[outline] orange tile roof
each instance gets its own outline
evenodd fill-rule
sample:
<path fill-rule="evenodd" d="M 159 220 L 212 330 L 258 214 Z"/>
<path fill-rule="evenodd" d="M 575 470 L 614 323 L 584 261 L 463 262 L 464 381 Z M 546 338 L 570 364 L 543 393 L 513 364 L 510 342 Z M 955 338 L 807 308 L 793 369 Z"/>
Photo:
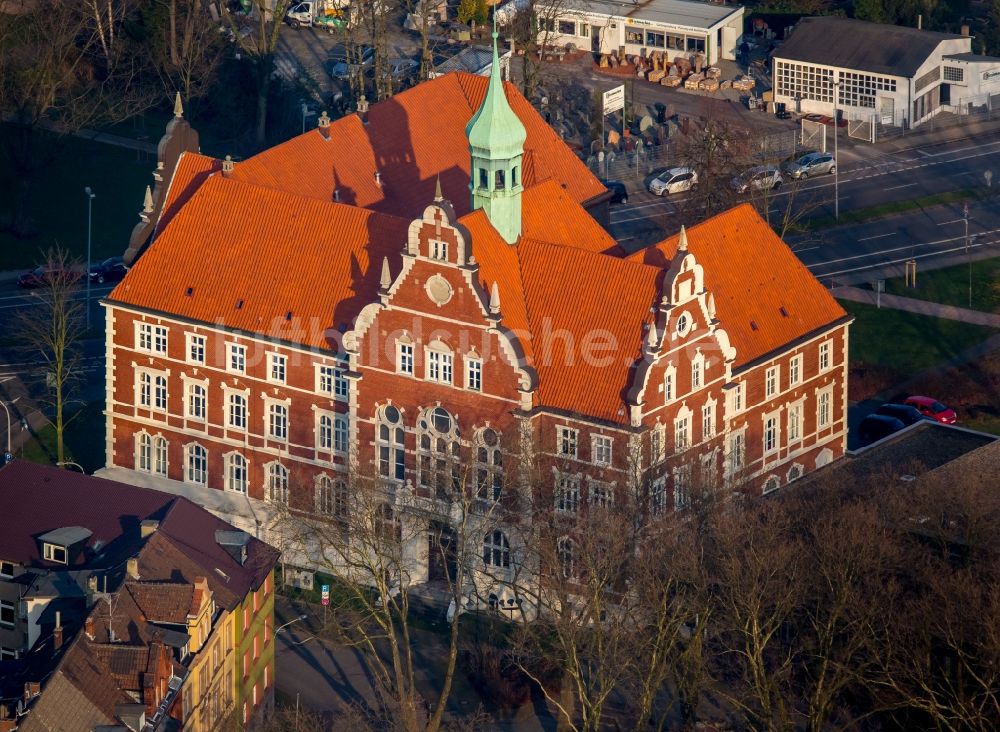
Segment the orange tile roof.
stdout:
<path fill-rule="evenodd" d="M 168 185 L 165 200 L 154 231 L 154 235 L 165 227 L 173 217 L 207 178 L 212 173 L 221 169 L 221 163 L 216 159 L 193 152 L 182 152 Z"/>
<path fill-rule="evenodd" d="M 326 137 L 320 130 L 312 130 L 236 164 L 233 178 L 327 201 L 334 200 L 334 189 L 339 189 L 341 202 L 403 217 L 416 217 L 433 197 L 436 178 L 440 175 L 444 195 L 452 202 L 459 216 L 469 212 L 471 203 L 468 187 L 470 162 L 465 127 L 485 95 L 487 78 L 456 71 L 423 83 L 370 107 L 367 125 L 355 114 L 331 122 Z M 527 131 L 523 179 L 526 188 L 551 178 L 564 182 L 569 195 L 581 203 L 604 193 L 604 188 L 576 155 L 571 152 L 513 85 L 506 83 L 508 100 Z M 375 172 L 380 172 L 381 184 L 376 183 Z"/>
<path fill-rule="evenodd" d="M 324 202 L 246 184 L 217 174 L 209 177 L 178 212 L 110 295 L 110 300 L 322 348 L 329 348 L 325 330 L 351 323 L 362 307 L 376 297 L 382 257 L 388 256 L 395 272 L 399 270 L 409 221 L 342 204 Z"/>
<path fill-rule="evenodd" d="M 735 367 L 739 368 L 768 354 L 795 339 L 846 317 L 845 311 L 749 204 L 744 203 L 687 229 L 688 249 L 704 268 L 705 286 L 714 295 L 717 315 L 737 352 Z M 628 258 L 633 261 L 662 266 L 676 254 L 679 236 L 675 235 L 650 248 L 637 252 Z"/>

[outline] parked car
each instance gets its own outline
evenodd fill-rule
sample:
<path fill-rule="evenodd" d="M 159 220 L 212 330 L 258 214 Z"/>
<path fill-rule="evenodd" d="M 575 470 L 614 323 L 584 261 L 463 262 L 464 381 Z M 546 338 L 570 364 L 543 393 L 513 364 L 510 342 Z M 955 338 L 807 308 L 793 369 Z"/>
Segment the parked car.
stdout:
<path fill-rule="evenodd" d="M 957 416 L 954 410 L 950 408 L 930 397 L 922 396 L 909 396 L 904 400 L 904 404 L 910 405 L 916 408 L 924 415 L 938 422 L 945 424 L 955 424 L 957 420 Z"/>
<path fill-rule="evenodd" d="M 745 193 L 752 190 L 771 190 L 779 188 L 782 184 L 783 180 L 779 170 L 774 165 L 766 165 L 753 168 L 740 175 L 733 178 L 730 184 L 733 189 L 740 193 Z"/>
<path fill-rule="evenodd" d="M 47 286 L 60 271 L 55 269 L 50 269 L 45 266 L 40 266 L 31 271 L 20 275 L 17 277 L 17 286 L 28 289 L 36 289 L 42 287 Z M 81 278 L 81 273 L 73 270 L 69 270 L 65 272 L 71 282 Z"/>
<path fill-rule="evenodd" d="M 419 72 L 420 64 L 415 60 L 407 58 L 395 58 L 388 61 L 389 72 L 392 77 L 398 80 L 408 78 L 414 76 Z"/>
<path fill-rule="evenodd" d="M 912 406 L 904 404 L 886 403 L 877 408 L 875 413 L 881 415 L 893 417 L 899 420 L 906 426 L 922 421 L 929 420 L 918 409 Z"/>
<path fill-rule="evenodd" d="M 862 419 L 859 428 L 858 434 L 862 443 L 867 444 L 874 442 L 903 429 L 906 425 L 897 418 L 891 416 L 878 414 L 871 414 Z"/>
<path fill-rule="evenodd" d="M 836 170 L 836 162 L 832 154 L 827 152 L 811 152 L 785 164 L 784 169 L 789 176 L 795 179 L 801 179 L 822 174 L 833 174 Z"/>
<path fill-rule="evenodd" d="M 650 182 L 648 188 L 651 193 L 658 196 L 670 195 L 690 190 L 697 185 L 698 179 L 697 172 L 688 167 L 676 167 L 662 172 Z"/>
<path fill-rule="evenodd" d="M 612 194 L 610 200 L 610 204 L 628 204 L 628 195 L 626 187 L 621 181 L 600 179 L 600 181 Z"/>
<path fill-rule="evenodd" d="M 328 70 L 331 76 L 338 78 L 347 77 L 355 73 L 360 69 L 370 66 L 374 60 L 374 48 L 367 46 L 359 46 L 350 53 L 345 47 L 338 47 L 331 56 L 328 62 Z"/>
<path fill-rule="evenodd" d="M 95 283 L 116 282 L 123 279 L 128 270 L 125 265 L 122 257 L 113 257 L 107 259 L 100 263 L 91 267 L 89 274 L 90 281 Z"/>

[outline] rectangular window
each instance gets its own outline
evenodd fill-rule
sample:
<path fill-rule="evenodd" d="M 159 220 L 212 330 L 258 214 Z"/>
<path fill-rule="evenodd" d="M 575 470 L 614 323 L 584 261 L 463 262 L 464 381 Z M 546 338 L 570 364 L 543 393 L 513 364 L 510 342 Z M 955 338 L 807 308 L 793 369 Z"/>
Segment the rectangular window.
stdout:
<path fill-rule="evenodd" d="M 646 31 L 646 46 L 656 48 L 665 48 L 666 42 L 665 34 L 662 32 Z"/>
<path fill-rule="evenodd" d="M 788 438 L 790 443 L 800 440 L 802 435 L 802 406 L 800 402 L 789 406 L 788 413 Z"/>
<path fill-rule="evenodd" d="M 187 352 L 188 362 L 195 364 L 205 364 L 206 339 L 204 335 L 187 334 L 188 346 Z"/>
<path fill-rule="evenodd" d="M 558 20 L 558 32 L 562 35 L 576 35 L 576 23 L 573 21 Z"/>
<path fill-rule="evenodd" d="M 799 384 L 801 380 L 802 364 L 802 356 L 799 355 L 792 358 L 789 363 L 789 385 L 792 386 Z"/>
<path fill-rule="evenodd" d="M 650 444 L 650 456 L 651 464 L 656 464 L 660 462 L 664 459 L 664 429 L 663 425 L 658 425 L 651 431 Z"/>
<path fill-rule="evenodd" d="M 13 627 L 16 619 L 14 603 L 0 599 L 0 626 L 9 627 Z"/>
<path fill-rule="evenodd" d="M 691 480 L 690 466 L 686 465 L 677 468 L 674 472 L 674 506 L 675 510 L 681 510 L 689 507 L 691 502 L 690 488 Z"/>
<path fill-rule="evenodd" d="M 249 676 L 250 666 L 250 655 L 249 651 L 244 652 L 243 659 L 243 677 L 246 678 Z"/>
<path fill-rule="evenodd" d="M 468 389 L 475 391 L 482 391 L 482 361 L 477 359 L 466 359 L 467 371 L 466 385 Z"/>
<path fill-rule="evenodd" d="M 65 564 L 67 563 L 67 558 L 66 549 L 61 546 L 46 543 L 43 546 L 43 556 L 45 560 Z"/>
<path fill-rule="evenodd" d="M 250 610 L 247 606 L 243 610 L 243 629 L 244 631 L 248 630 L 250 623 Z"/>
<path fill-rule="evenodd" d="M 692 369 L 691 374 L 692 390 L 700 388 L 702 385 L 702 369 L 703 365 L 701 360 L 696 360 L 692 362 L 691 369 Z"/>
<path fill-rule="evenodd" d="M 763 442 L 764 454 L 769 454 L 775 452 L 778 448 L 778 426 L 777 417 L 769 417 L 765 420 Z"/>
<path fill-rule="evenodd" d="M 0 561 L 0 578 L 12 578 L 14 575 L 14 566 L 12 562 Z"/>
<path fill-rule="evenodd" d="M 431 257 L 436 260 L 447 261 L 448 257 L 448 246 L 446 242 L 438 240 L 431 240 Z"/>
<path fill-rule="evenodd" d="M 165 377 L 161 376 L 156 376 L 153 381 L 154 385 L 154 391 L 153 408 L 162 411 L 166 411 L 167 407 L 167 382 Z"/>
<path fill-rule="evenodd" d="M 823 428 L 829 426 L 832 420 L 832 392 L 828 389 L 818 393 L 817 404 L 817 424 L 819 428 Z"/>
<path fill-rule="evenodd" d="M 772 397 L 778 392 L 778 367 L 775 366 L 767 369 L 765 380 L 765 393 L 766 397 Z"/>
<path fill-rule="evenodd" d="M 413 375 L 414 371 L 414 352 L 412 344 L 399 343 L 397 353 L 397 372 L 403 374 Z"/>
<path fill-rule="evenodd" d="M 675 421 L 675 452 L 680 452 L 687 449 L 690 445 L 690 423 L 688 417 L 680 418 Z"/>
<path fill-rule="evenodd" d="M 275 404 L 273 403 L 269 405 L 268 416 L 268 433 L 271 438 L 282 440 L 287 440 L 288 436 L 288 407 L 283 404 Z"/>
<path fill-rule="evenodd" d="M 663 514 L 665 508 L 666 488 L 666 477 L 661 477 L 653 482 L 650 488 L 649 503 L 650 501 L 650 514 L 653 516 L 659 516 Z"/>
<path fill-rule="evenodd" d="M 246 429 L 247 421 L 247 405 L 246 396 L 241 394 L 229 394 L 228 407 L 228 426 L 238 429 Z"/>
<path fill-rule="evenodd" d="M 347 418 L 339 414 L 334 421 L 334 451 L 340 454 L 346 454 L 348 450 L 349 435 Z"/>
<path fill-rule="evenodd" d="M 167 328 L 163 326 L 157 326 L 147 323 L 138 323 L 137 346 L 138 350 L 161 354 L 166 354 L 167 350 Z"/>
<path fill-rule="evenodd" d="M 260 650 L 260 641 L 259 636 L 255 634 L 253 638 L 253 659 L 256 660 L 259 658 Z"/>
<path fill-rule="evenodd" d="M 945 81 L 954 82 L 962 82 L 964 79 L 964 69 L 960 67 L 943 66 L 943 76 Z"/>
<path fill-rule="evenodd" d="M 451 354 L 433 350 L 428 352 L 427 378 L 431 381 L 448 384 L 452 384 L 452 376 L 453 358 Z"/>
<path fill-rule="evenodd" d="M 576 477 L 558 477 L 555 494 L 555 510 L 561 513 L 576 514 L 579 506 L 580 492 L 580 480 Z"/>
<path fill-rule="evenodd" d="M 613 442 L 611 437 L 599 435 L 594 435 L 592 438 L 592 462 L 596 465 L 607 466 L 611 464 L 612 458 L 612 448 Z"/>
<path fill-rule="evenodd" d="M 268 354 L 268 379 L 273 382 L 282 383 L 286 383 L 287 360 L 284 355 L 276 354 Z"/>
<path fill-rule="evenodd" d="M 336 400 L 347 400 L 349 392 L 349 385 L 343 369 L 333 366 L 321 365 L 317 367 L 317 389 L 319 393 L 333 396 Z"/>
<path fill-rule="evenodd" d="M 590 481 L 589 486 L 589 504 L 602 508 L 611 508 L 614 504 L 614 488 L 613 484 L 596 481 Z"/>
<path fill-rule="evenodd" d="M 16 650 L 0 647 L 0 661 L 15 660 L 17 659 L 17 654 Z"/>
<path fill-rule="evenodd" d="M 320 450 L 332 450 L 333 446 L 333 418 L 327 414 L 322 414 L 318 416 L 317 433 L 317 448 Z"/>
<path fill-rule="evenodd" d="M 229 353 L 228 370 L 234 372 L 242 374 L 246 372 L 246 347 L 234 344 L 229 344 Z"/>
<path fill-rule="evenodd" d="M 714 416 L 714 404 L 706 404 L 702 409 L 702 435 L 703 439 L 707 439 L 713 437 L 715 433 Z"/>
<path fill-rule="evenodd" d="M 578 454 L 578 430 L 565 427 L 559 427 L 557 430 L 557 448 L 559 455 L 566 457 L 576 458 Z"/>
<path fill-rule="evenodd" d="M 739 413 L 743 411 L 745 407 L 745 397 L 744 399 L 745 386 L 745 382 L 741 382 L 732 389 L 731 396 L 731 401 L 734 413 Z"/>
<path fill-rule="evenodd" d="M 664 379 L 664 399 L 666 403 L 674 399 L 674 374 L 672 370 L 668 370 L 665 374 Z"/>
<path fill-rule="evenodd" d="M 831 361 L 832 341 L 825 341 L 819 345 L 819 371 L 822 372 L 828 370 L 831 366 Z"/>
<path fill-rule="evenodd" d="M 202 384 L 188 384 L 188 416 L 193 419 L 204 421 L 207 416 L 207 392 Z"/>

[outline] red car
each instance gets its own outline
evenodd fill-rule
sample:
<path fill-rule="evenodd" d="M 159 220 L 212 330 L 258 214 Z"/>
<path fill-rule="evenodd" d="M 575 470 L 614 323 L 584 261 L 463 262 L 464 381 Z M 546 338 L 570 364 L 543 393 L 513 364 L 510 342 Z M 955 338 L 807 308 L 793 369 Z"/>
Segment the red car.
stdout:
<path fill-rule="evenodd" d="M 918 409 L 923 415 L 943 424 L 954 424 L 957 420 L 957 416 L 954 410 L 942 404 L 933 398 L 922 396 L 909 396 L 903 402 Z"/>

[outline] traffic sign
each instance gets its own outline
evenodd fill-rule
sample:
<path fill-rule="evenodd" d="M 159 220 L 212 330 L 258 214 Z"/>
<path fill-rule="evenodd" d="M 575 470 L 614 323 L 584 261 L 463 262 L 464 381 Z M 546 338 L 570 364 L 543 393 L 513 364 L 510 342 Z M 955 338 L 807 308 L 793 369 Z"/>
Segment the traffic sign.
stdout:
<path fill-rule="evenodd" d="M 9 452 L 5 452 L 4 455 L 4 464 L 6 464 L 10 463 L 13 459 L 13 455 Z"/>
<path fill-rule="evenodd" d="M 604 92 L 602 96 L 603 106 L 603 114 L 607 115 L 619 110 L 624 109 L 625 103 L 625 86 L 621 85 Z"/>
<path fill-rule="evenodd" d="M 328 606 L 330 597 L 329 592 L 329 585 L 324 584 L 321 588 L 322 598 L 322 606 Z"/>

